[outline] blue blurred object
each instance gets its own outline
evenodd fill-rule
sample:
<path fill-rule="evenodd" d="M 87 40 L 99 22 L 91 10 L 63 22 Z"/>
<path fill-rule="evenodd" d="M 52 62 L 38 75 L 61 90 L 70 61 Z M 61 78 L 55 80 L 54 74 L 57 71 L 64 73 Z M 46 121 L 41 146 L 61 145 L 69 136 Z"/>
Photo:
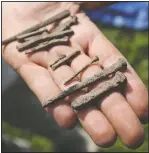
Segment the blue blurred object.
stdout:
<path fill-rule="evenodd" d="M 86 13 L 91 19 L 93 21 L 98 21 L 106 25 L 111 25 L 115 27 L 122 28 L 129 28 L 137 30 L 147 30 L 148 28 L 148 11 L 149 7 L 148 6 L 148 2 L 119 2 L 103 9 L 96 9 L 88 11 Z"/>

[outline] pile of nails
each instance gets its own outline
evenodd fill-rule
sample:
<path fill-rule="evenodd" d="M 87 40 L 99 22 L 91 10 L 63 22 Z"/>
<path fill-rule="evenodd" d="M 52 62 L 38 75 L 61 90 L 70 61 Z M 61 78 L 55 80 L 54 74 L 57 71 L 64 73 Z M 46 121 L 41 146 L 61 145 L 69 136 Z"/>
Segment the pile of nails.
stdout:
<path fill-rule="evenodd" d="M 34 26 L 12 37 L 3 41 L 2 40 L 2 44 L 7 44 L 13 41 L 17 41 L 20 43 L 17 46 L 18 51 L 25 51 L 26 54 L 44 50 L 52 47 L 56 45 L 67 44 L 69 40 L 69 37 L 74 34 L 73 30 L 69 28 L 73 25 L 77 24 L 77 17 L 75 16 L 71 16 L 71 18 L 67 21 L 62 24 L 60 24 L 54 29 L 50 32 L 49 32 L 45 26 L 47 26 L 47 25 L 63 19 L 69 16 L 70 16 L 70 12 L 67 10 L 64 11 L 46 20 L 39 24 L 37 24 Z"/>
<path fill-rule="evenodd" d="M 94 75 L 94 76 L 83 81 L 68 88 L 62 92 L 57 96 L 52 98 L 52 99 L 45 101 L 42 105 L 43 107 L 47 107 L 50 105 L 55 103 L 60 100 L 65 98 L 70 95 L 87 87 L 91 84 L 99 82 L 104 82 L 102 83 L 89 92 L 83 95 L 79 96 L 76 100 L 71 103 L 72 108 L 76 110 L 80 110 L 91 104 L 96 104 L 96 102 L 102 101 L 103 97 L 104 98 L 114 91 L 123 92 L 126 86 L 127 80 L 126 76 L 121 72 L 126 71 L 127 67 L 127 65 L 126 61 L 122 58 L 121 57 L 118 61 L 109 67 L 104 69 L 98 74 Z M 74 76 L 69 79 L 69 81 L 77 75 L 78 74 L 77 72 Z M 88 65 L 94 61 L 95 60 L 97 60 L 95 57 Z M 83 70 L 83 69 L 84 68 L 80 69 Z M 79 73 L 81 72 L 80 70 Z M 112 74 L 112 79 L 111 77 Z M 109 78 L 110 76 L 110 80 Z"/>
<path fill-rule="evenodd" d="M 124 90 L 126 86 L 127 80 L 126 76 L 121 72 L 127 70 L 127 65 L 126 61 L 122 58 L 121 57 L 118 61 L 111 66 L 107 68 L 102 70 L 103 71 L 98 74 L 94 75 L 94 76 L 83 81 L 68 88 L 62 92 L 56 97 L 53 97 L 53 98 L 42 103 L 42 106 L 45 108 L 61 99 L 63 99 L 78 91 L 82 90 L 88 87 L 90 84 L 95 83 L 102 81 L 104 83 L 102 83 L 89 92 L 83 95 L 78 97 L 76 100 L 71 103 L 72 108 L 76 110 L 80 110 L 83 108 L 92 104 L 96 104 L 97 101 L 102 101 L 102 99 L 111 93 L 116 90 L 120 91 L 124 91 Z M 65 22 L 63 23 L 58 24 L 57 27 L 50 32 L 46 29 L 46 26 L 50 24 L 61 20 L 65 18 L 70 16 L 70 11 L 66 10 L 62 12 L 32 27 L 21 32 L 14 36 L 2 41 L 2 44 L 7 44 L 14 41 L 18 41 L 20 43 L 17 46 L 18 51 L 25 51 L 26 54 L 44 50 L 52 47 L 56 45 L 67 44 L 69 40 L 70 36 L 74 34 L 73 30 L 69 27 L 78 23 L 77 18 L 76 16 L 71 16 L 71 18 Z M 60 54 L 58 58 L 58 59 L 51 63 L 49 65 L 53 71 L 57 69 L 60 66 L 69 62 L 81 53 L 78 49 L 68 55 Z M 89 66 L 95 62 L 98 62 L 99 58 L 95 56 L 89 63 L 82 68 L 70 78 L 64 82 L 64 86 L 68 83 Z"/>

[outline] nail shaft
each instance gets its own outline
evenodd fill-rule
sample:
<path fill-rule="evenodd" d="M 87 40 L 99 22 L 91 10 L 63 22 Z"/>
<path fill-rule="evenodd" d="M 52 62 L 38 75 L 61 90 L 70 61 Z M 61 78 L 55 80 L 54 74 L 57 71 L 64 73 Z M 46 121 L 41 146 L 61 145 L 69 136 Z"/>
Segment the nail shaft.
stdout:
<path fill-rule="evenodd" d="M 58 57 L 59 58 L 52 63 L 48 65 L 51 67 L 52 66 L 67 56 L 63 54 L 62 54 Z"/>
<path fill-rule="evenodd" d="M 70 26 L 77 24 L 77 17 L 76 16 L 72 16 L 71 19 L 70 19 L 64 23 L 57 26 L 54 30 L 54 32 L 59 32 L 70 28 Z"/>
<path fill-rule="evenodd" d="M 68 41 L 69 40 L 68 37 L 65 37 L 60 39 L 56 39 L 49 41 L 45 42 L 41 44 L 38 45 L 40 46 L 34 47 L 26 51 L 25 50 L 25 54 L 32 53 L 30 52 L 35 52 L 41 50 L 47 49 L 48 47 L 52 47 L 56 45 L 59 45 L 66 44 Z"/>
<path fill-rule="evenodd" d="M 22 42 L 22 44 L 28 41 L 31 41 L 36 39 L 42 36 L 40 35 L 35 35 L 37 36 L 32 36 L 24 39 Z M 20 42 L 20 41 L 19 40 L 19 42 Z"/>
<path fill-rule="evenodd" d="M 99 86 L 95 88 L 88 93 L 79 97 L 71 104 L 72 108 L 76 110 L 80 110 L 91 104 L 95 104 L 97 102 L 101 101 L 104 97 L 108 95 L 112 92 L 119 88 L 126 87 L 123 85 L 126 85 L 126 80 L 127 80 L 124 74 L 118 71 L 119 72 L 116 72 L 115 76 L 111 79 L 110 80 L 103 83 Z"/>
<path fill-rule="evenodd" d="M 104 80 L 104 79 L 108 78 L 109 75 L 113 74 L 118 71 L 123 71 L 127 69 L 127 65 L 126 61 L 122 58 L 121 57 L 118 61 L 108 68 L 104 69 L 103 71 L 96 75 L 93 76 L 95 77 L 92 77 L 80 83 L 70 87 L 64 91 L 59 95 L 58 96 L 51 99 L 47 101 L 42 104 L 43 107 L 46 107 L 52 103 L 56 102 L 58 100 L 65 98 L 65 97 L 70 95 L 77 91 L 79 91 L 79 90 L 84 88 L 85 87 L 86 87 L 92 83 L 94 83 L 98 81 Z"/>
<path fill-rule="evenodd" d="M 71 81 L 73 79 L 83 71 L 89 66 L 93 63 L 99 60 L 99 58 L 97 56 L 93 58 L 89 63 L 79 70 L 79 71 L 66 81 L 65 81 L 64 85 Z"/>
<path fill-rule="evenodd" d="M 3 41 L 2 40 L 2 44 L 7 44 L 11 42 L 16 41 L 17 37 L 17 36 L 27 33 L 38 30 L 39 29 L 45 26 L 47 26 L 47 25 L 60 20 L 69 16 L 70 16 L 70 12 L 68 10 L 64 10 L 66 11 L 61 12 L 54 16 L 49 18 L 48 19 L 44 21 L 29 28 L 19 33 L 18 34 L 11 37 Z"/>
<path fill-rule="evenodd" d="M 45 32 L 49 31 L 45 28 L 35 31 L 25 34 L 23 34 L 19 36 L 17 36 L 17 40 L 20 41 L 21 41 L 26 38 L 33 36 L 38 35 L 44 32 Z"/>
<path fill-rule="evenodd" d="M 79 52 L 81 51 L 76 51 L 72 53 L 61 60 L 55 64 L 51 67 L 53 71 L 54 70 L 58 68 L 58 67 L 66 63 L 74 58 L 81 53 Z"/>
<path fill-rule="evenodd" d="M 32 41 L 38 39 L 36 38 L 40 39 L 42 35 L 44 37 L 50 34 L 49 33 L 48 31 L 46 32 L 45 30 L 42 34 L 41 36 L 41 34 L 34 36 L 29 37 L 24 39 L 24 43 L 26 41 Z"/>
<path fill-rule="evenodd" d="M 74 33 L 71 29 L 69 30 L 64 31 L 57 33 L 52 33 L 47 35 L 41 36 L 43 35 L 35 37 L 33 37 L 35 38 L 31 40 L 26 42 L 22 43 L 19 45 L 17 47 L 18 50 L 21 51 L 28 49 L 37 45 L 40 43 L 44 42 L 45 41 L 49 41 L 55 38 L 57 39 L 60 38 L 71 35 Z"/>

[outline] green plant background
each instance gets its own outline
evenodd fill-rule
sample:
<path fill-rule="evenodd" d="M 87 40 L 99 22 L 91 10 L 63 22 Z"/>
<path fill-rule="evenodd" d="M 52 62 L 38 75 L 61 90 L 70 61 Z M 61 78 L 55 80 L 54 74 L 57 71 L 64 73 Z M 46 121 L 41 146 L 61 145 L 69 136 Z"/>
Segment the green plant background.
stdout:
<path fill-rule="evenodd" d="M 96 23 L 100 28 L 100 29 L 107 37 L 121 52 L 128 60 L 129 62 L 136 71 L 148 89 L 148 32 L 146 31 L 135 31 L 128 29 L 119 29 L 106 27 L 98 23 Z M 36 133 L 19 128 L 18 128 L 7 123 L 7 122 L 3 121 L 2 124 L 2 131 L 7 134 L 10 138 L 12 140 L 17 137 L 19 137 L 30 141 L 31 143 L 31 150 L 33 151 L 46 152 L 46 151 L 50 152 L 54 150 L 52 141 Z M 148 152 L 148 125 L 144 125 L 145 131 L 145 135 L 146 135 L 144 143 L 141 147 L 135 150 L 132 150 L 127 148 L 123 145 L 121 143 L 119 139 L 117 141 L 114 146 L 107 149 L 101 149 L 105 152 Z"/>

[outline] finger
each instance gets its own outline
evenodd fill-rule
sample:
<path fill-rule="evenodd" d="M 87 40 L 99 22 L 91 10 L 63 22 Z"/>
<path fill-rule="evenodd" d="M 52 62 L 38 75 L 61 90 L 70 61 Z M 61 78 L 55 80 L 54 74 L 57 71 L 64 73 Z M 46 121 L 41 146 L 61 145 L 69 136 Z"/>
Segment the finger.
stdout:
<path fill-rule="evenodd" d="M 113 128 L 108 121 L 104 116 L 98 109 L 93 106 L 91 108 L 81 111 L 76 111 L 76 113 L 80 121 L 84 128 L 85 129 L 96 144 L 103 147 L 107 147 L 113 145 L 116 139 L 116 134 Z M 74 73 L 71 68 L 67 65 L 64 65 L 60 67 L 54 71 L 53 71 L 50 69 L 49 69 L 55 80 L 61 89 L 63 90 L 74 84 L 78 83 L 78 82 L 77 78 L 73 79 L 70 84 L 65 86 L 63 85 L 64 81 L 64 78 L 67 79 L 71 77 L 75 74 Z M 72 49 L 69 47 L 60 47 L 62 48 L 55 47 L 55 49 L 52 49 L 49 54 L 50 57 L 54 58 L 54 56 L 53 54 L 59 53 L 63 53 L 67 55 L 74 51 L 74 49 Z M 75 93 L 72 97 L 71 95 L 70 98 L 71 102 L 80 95 L 84 93 L 79 91 L 79 93 Z M 81 56 L 82 55 L 78 55 L 76 58 L 79 56 Z M 83 61 L 84 63 L 84 58 Z M 74 58 L 73 60 L 75 60 Z"/>
<path fill-rule="evenodd" d="M 102 111 L 107 118 L 113 126 L 120 137 L 122 141 L 126 146 L 131 147 L 137 147 L 141 144 L 142 144 L 144 136 L 143 129 L 137 117 L 131 108 L 128 104 L 124 97 L 119 93 L 114 93 L 104 99 L 100 107 Z M 84 54 L 83 56 L 83 53 L 81 57 L 81 55 L 77 57 L 73 60 L 71 65 L 74 71 L 77 72 L 80 68 L 87 64 L 91 59 Z M 86 69 L 81 76 L 81 80 L 91 77 L 99 72 L 101 69 L 98 65 L 94 64 Z"/>
<path fill-rule="evenodd" d="M 48 70 L 42 67 L 32 63 L 28 63 L 30 64 L 25 64 L 19 68 L 18 72 L 22 77 L 30 88 L 35 94 L 40 101 L 42 102 L 46 101 L 46 100 L 58 95 L 61 91 L 54 82 L 49 73 Z M 75 114 L 72 110 L 69 104 L 64 100 L 60 100 L 56 105 L 50 107 L 49 110 L 49 111 L 52 115 L 58 124 L 59 126 L 70 129 L 71 128 L 72 128 L 76 125 L 77 121 L 76 115 Z"/>
<path fill-rule="evenodd" d="M 127 90 L 125 95 L 128 102 L 131 106 L 137 115 L 141 120 L 148 120 L 148 94 L 146 89 L 144 85 L 138 76 L 130 65 L 128 63 L 128 68 L 125 74 L 128 80 Z M 118 50 L 104 37 L 102 33 L 98 32 L 97 36 L 95 36 L 92 42 L 90 47 L 89 54 L 91 57 L 96 55 L 97 56 L 101 59 L 100 61 L 100 65 L 104 67 L 107 67 L 114 63 L 119 57 L 123 57 L 124 58 Z"/>

